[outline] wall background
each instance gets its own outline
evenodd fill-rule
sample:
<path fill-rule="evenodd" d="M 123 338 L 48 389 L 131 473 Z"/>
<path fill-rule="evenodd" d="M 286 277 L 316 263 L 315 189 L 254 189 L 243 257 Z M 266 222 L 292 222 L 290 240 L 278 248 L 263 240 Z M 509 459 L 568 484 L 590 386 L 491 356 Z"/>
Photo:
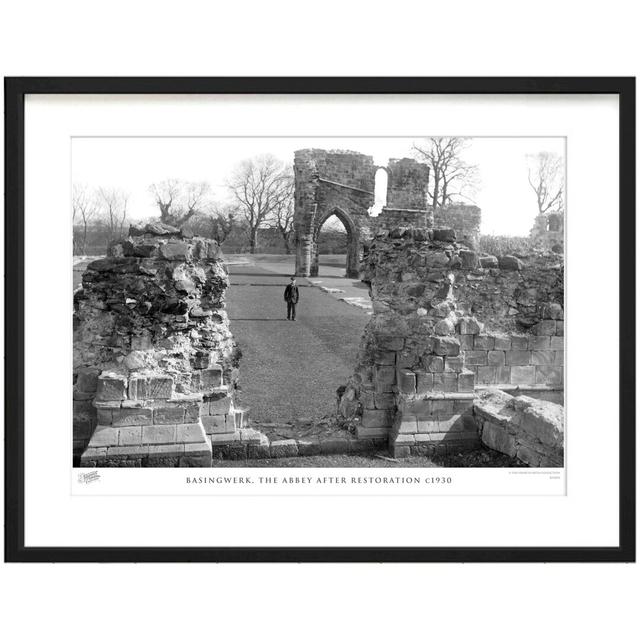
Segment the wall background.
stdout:
<path fill-rule="evenodd" d="M 393 3 L 327 1 L 307 8 L 298 2 L 216 4 L 195 1 L 136 3 L 115 0 L 107 5 L 67 1 L 49 3 L 24 0 L 2 9 L 3 34 L 0 51 L 3 75 L 634 75 L 639 74 L 635 11 L 629 2 L 566 4 L 543 0 L 524 6 L 507 2 L 462 0 L 454 5 L 400 1 Z M 368 637 L 509 638 L 515 633 L 521 638 L 618 637 L 637 626 L 637 594 L 640 578 L 638 566 L 579 565 L 327 566 L 80 566 L 3 566 L 0 571 L 3 624 L 16 637 L 113 638 L 116 633 L 123 637 L 192 637 L 208 635 L 224 638 L 284 638 Z"/>

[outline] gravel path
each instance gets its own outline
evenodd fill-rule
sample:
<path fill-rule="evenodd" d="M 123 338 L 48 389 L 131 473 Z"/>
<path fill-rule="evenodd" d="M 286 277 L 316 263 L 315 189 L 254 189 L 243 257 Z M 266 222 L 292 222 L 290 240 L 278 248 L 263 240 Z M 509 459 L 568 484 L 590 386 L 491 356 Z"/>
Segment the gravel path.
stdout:
<path fill-rule="evenodd" d="M 227 297 L 227 308 L 231 321 L 231 329 L 243 353 L 240 368 L 240 405 L 250 408 L 249 416 L 252 422 L 289 422 L 294 420 L 319 418 L 332 413 L 335 407 L 336 389 L 352 374 L 359 342 L 369 317 L 365 312 L 336 299 L 300 279 L 300 301 L 298 305 L 296 322 L 286 321 L 286 306 L 283 299 L 284 288 L 288 281 L 286 276 L 258 266 L 230 265 L 231 285 Z"/>

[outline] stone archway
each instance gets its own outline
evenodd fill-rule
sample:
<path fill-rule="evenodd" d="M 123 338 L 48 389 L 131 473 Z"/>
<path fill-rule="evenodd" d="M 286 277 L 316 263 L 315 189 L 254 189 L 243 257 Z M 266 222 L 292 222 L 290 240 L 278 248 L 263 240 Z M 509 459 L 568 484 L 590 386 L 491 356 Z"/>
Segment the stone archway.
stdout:
<path fill-rule="evenodd" d="M 319 149 L 302 149 L 295 152 L 294 163 L 295 185 L 295 204 L 294 223 L 296 247 L 296 275 L 305 277 L 318 275 L 318 235 L 322 226 L 331 215 L 337 215 L 346 228 L 348 236 L 347 277 L 358 277 L 360 252 L 369 232 L 370 222 L 369 211 L 374 201 L 374 176 L 376 168 L 372 157 L 357 152 Z"/>
<path fill-rule="evenodd" d="M 335 207 L 318 218 L 313 231 L 313 239 L 311 247 L 311 253 L 310 276 L 315 277 L 319 275 L 319 257 L 318 242 L 320 233 L 325 223 L 334 215 L 340 220 L 346 230 L 347 236 L 346 277 L 351 278 L 357 278 L 359 274 L 360 252 L 360 236 L 358 227 L 346 212 L 339 207 Z"/>

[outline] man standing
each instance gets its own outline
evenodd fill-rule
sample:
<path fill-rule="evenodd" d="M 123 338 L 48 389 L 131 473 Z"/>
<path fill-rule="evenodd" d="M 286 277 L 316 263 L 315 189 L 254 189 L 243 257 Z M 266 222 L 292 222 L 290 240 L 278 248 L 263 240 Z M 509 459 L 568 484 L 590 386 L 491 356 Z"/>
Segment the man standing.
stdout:
<path fill-rule="evenodd" d="M 295 321 L 296 311 L 296 305 L 299 299 L 299 292 L 295 277 L 293 275 L 290 279 L 291 281 L 285 289 L 284 298 L 287 304 L 287 319 Z"/>

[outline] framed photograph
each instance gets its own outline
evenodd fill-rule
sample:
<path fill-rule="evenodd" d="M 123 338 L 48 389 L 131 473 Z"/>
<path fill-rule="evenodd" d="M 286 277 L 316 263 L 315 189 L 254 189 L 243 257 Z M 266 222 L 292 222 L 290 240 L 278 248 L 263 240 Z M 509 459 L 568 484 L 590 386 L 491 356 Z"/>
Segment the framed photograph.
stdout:
<path fill-rule="evenodd" d="M 550 562 L 635 561 L 635 82 L 633 78 L 9 78 L 5 79 L 6 253 L 6 555 L 8 561 Z"/>

